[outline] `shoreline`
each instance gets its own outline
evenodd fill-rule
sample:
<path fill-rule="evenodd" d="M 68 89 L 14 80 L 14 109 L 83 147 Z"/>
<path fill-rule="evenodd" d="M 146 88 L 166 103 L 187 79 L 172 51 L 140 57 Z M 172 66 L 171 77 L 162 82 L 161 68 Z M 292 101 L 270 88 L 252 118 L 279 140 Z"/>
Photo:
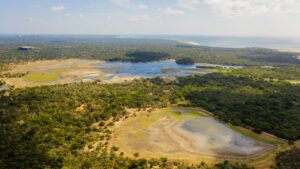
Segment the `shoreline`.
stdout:
<path fill-rule="evenodd" d="M 298 53 L 300 54 L 300 49 L 275 49 L 280 52 L 285 52 Z"/>
<path fill-rule="evenodd" d="M 198 42 L 194 41 L 175 41 L 181 44 L 189 45 L 196 46 L 200 46 L 202 45 Z"/>

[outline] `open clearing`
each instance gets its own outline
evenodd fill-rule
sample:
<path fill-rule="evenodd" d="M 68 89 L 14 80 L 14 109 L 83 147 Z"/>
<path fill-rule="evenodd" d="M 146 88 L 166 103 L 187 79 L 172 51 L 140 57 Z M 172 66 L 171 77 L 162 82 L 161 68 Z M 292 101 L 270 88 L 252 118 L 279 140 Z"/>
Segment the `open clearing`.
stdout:
<path fill-rule="evenodd" d="M 24 64 L 20 64 L 14 65 L 12 70 L 8 71 L 10 73 L 27 73 L 24 77 L 18 78 L 2 78 L 7 84 L 12 85 L 16 87 L 29 87 L 45 85 L 61 84 L 79 82 L 86 82 L 90 81 L 99 80 L 106 82 L 113 83 L 118 83 L 134 79 L 134 77 L 121 77 L 115 76 L 107 81 L 107 77 L 112 75 L 106 71 L 111 68 L 102 68 L 95 65 L 103 63 L 103 61 L 95 60 L 68 59 L 64 60 L 50 60 L 30 62 Z"/>
<path fill-rule="evenodd" d="M 98 68 L 93 66 L 94 64 L 101 63 L 101 61 L 93 60 L 66 59 L 68 60 L 50 60 L 42 61 L 30 62 L 23 64 L 14 65 L 14 68 L 9 72 L 14 73 L 28 73 L 24 77 L 20 78 L 3 78 L 8 84 L 13 85 L 17 87 L 29 87 L 43 85 L 59 84 L 76 82 L 81 81 L 85 81 L 99 79 L 103 76 L 102 70 Z"/>
<path fill-rule="evenodd" d="M 122 120 L 116 123 L 114 128 L 113 136 L 110 142 L 111 146 L 118 146 L 127 156 L 132 157 L 134 153 L 139 152 L 139 157 L 146 158 L 166 157 L 172 160 L 182 160 L 187 162 L 196 163 L 203 161 L 209 164 L 212 164 L 226 160 L 241 162 L 256 166 L 258 168 L 263 168 L 268 167 L 273 164 L 274 158 L 277 152 L 290 148 L 285 141 L 266 134 L 258 135 L 246 129 L 221 123 L 215 119 L 208 113 L 201 109 L 191 108 L 183 108 L 173 107 L 171 108 L 160 109 L 152 112 L 131 110 L 134 111 L 135 116 Z"/>

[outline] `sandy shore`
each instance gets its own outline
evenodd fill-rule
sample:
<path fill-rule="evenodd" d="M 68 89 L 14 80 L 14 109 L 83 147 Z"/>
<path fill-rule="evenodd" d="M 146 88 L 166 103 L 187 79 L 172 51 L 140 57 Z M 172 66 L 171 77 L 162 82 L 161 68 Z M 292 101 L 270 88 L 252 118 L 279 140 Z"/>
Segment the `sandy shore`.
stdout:
<path fill-rule="evenodd" d="M 50 68 L 53 67 L 59 67 L 57 66 L 80 64 L 83 68 L 84 66 L 88 66 L 91 64 L 98 63 L 102 63 L 105 61 L 95 60 L 90 60 L 72 59 L 61 59 L 57 60 L 46 60 L 30 62 L 24 62 L 26 63 L 12 65 L 13 69 L 8 72 L 17 73 L 23 73 L 39 69 L 44 69 L 48 67 Z"/>
<path fill-rule="evenodd" d="M 299 53 L 300 55 L 300 50 L 287 50 L 281 49 L 277 51 L 284 52 L 290 52 Z"/>
<path fill-rule="evenodd" d="M 102 82 L 107 83 L 122 83 L 132 81 L 140 78 L 142 77 L 137 76 L 131 77 L 127 77 L 115 76 L 110 79 L 106 80 L 102 80 Z"/>
<path fill-rule="evenodd" d="M 179 43 L 188 45 L 197 46 L 201 46 L 201 44 L 197 42 L 193 41 L 179 41 Z"/>

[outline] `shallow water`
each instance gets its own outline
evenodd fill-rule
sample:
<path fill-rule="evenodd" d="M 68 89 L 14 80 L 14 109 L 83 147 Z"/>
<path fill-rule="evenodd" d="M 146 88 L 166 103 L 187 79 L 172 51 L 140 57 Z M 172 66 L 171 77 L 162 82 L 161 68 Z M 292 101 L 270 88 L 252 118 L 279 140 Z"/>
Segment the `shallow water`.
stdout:
<path fill-rule="evenodd" d="M 193 156 L 205 156 L 226 159 L 240 159 L 251 158 L 263 152 L 270 150 L 272 146 L 258 141 L 248 137 L 228 127 L 208 114 L 198 109 L 192 109 L 172 108 L 166 111 L 159 111 L 152 113 L 149 117 L 149 113 L 142 114 L 137 118 L 130 121 L 115 131 L 116 136 L 114 142 L 123 149 L 135 152 L 135 151 L 149 153 L 164 153 L 171 156 L 175 153 L 192 155 Z"/>
<path fill-rule="evenodd" d="M 189 113 L 192 110 L 178 109 L 172 109 L 172 111 L 177 113 L 183 117 L 181 122 L 180 128 L 187 132 L 191 133 L 196 141 L 193 144 L 194 147 L 199 147 L 203 146 L 204 141 L 205 147 L 210 149 L 221 154 L 246 155 L 251 155 L 259 152 L 265 149 L 263 146 L 259 146 L 256 141 L 241 134 L 228 127 L 224 124 L 212 117 L 208 116 L 190 116 Z"/>
<path fill-rule="evenodd" d="M 209 148 L 219 153 L 239 155 L 250 155 L 259 152 L 265 148 L 261 146 L 256 145 L 256 141 L 245 136 L 229 128 L 211 117 L 203 117 L 189 120 L 185 120 L 181 126 L 185 130 L 194 134 L 196 140 L 202 141 L 201 145 L 203 144 L 203 140 L 205 140 L 207 148 Z M 195 147 L 199 147 L 196 141 L 194 144 Z"/>
<path fill-rule="evenodd" d="M 108 81 L 114 81 L 114 79 L 140 78 L 141 77 L 145 78 L 162 77 L 169 77 L 173 78 L 178 77 L 192 75 L 203 75 L 211 72 L 207 69 L 197 68 L 197 66 L 204 67 L 212 67 L 235 68 L 241 68 L 238 66 L 229 66 L 210 64 L 199 63 L 192 65 L 184 65 L 178 64 L 174 61 L 159 61 L 142 63 L 120 62 L 102 62 L 94 63 L 85 67 L 81 67 L 80 61 L 76 62 L 68 63 L 57 65 L 48 65 L 46 66 L 33 68 L 32 73 L 40 75 L 40 79 L 44 78 L 43 76 L 56 72 L 58 80 L 50 81 L 54 84 L 60 81 L 70 82 L 89 81 L 93 81 L 98 79 Z M 82 70 L 74 74 L 78 69 Z M 90 70 L 91 68 L 92 72 Z"/>
<path fill-rule="evenodd" d="M 153 62 L 142 63 L 120 62 L 107 62 L 94 65 L 101 68 L 109 69 L 105 71 L 112 74 L 111 78 L 114 76 L 118 76 L 122 77 L 127 76 L 147 77 L 145 78 L 152 77 L 158 77 L 156 76 L 165 77 L 175 77 L 184 76 L 192 74 L 197 74 L 201 75 L 206 74 L 209 72 L 203 70 L 200 68 L 196 68 L 196 66 L 216 66 L 231 67 L 229 66 L 218 65 L 210 64 L 205 64 L 183 65 L 177 64 L 173 61 L 157 61 Z"/>

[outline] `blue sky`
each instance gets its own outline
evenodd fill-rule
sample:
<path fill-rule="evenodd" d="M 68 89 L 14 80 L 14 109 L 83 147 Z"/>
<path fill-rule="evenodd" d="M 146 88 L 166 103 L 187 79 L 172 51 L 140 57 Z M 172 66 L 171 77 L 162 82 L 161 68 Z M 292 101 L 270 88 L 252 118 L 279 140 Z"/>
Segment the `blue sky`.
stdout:
<path fill-rule="evenodd" d="M 286 37 L 300 37 L 300 0 L 0 0 L 0 34 L 21 34 L 176 34 L 209 35 L 240 36 L 263 36 Z"/>

